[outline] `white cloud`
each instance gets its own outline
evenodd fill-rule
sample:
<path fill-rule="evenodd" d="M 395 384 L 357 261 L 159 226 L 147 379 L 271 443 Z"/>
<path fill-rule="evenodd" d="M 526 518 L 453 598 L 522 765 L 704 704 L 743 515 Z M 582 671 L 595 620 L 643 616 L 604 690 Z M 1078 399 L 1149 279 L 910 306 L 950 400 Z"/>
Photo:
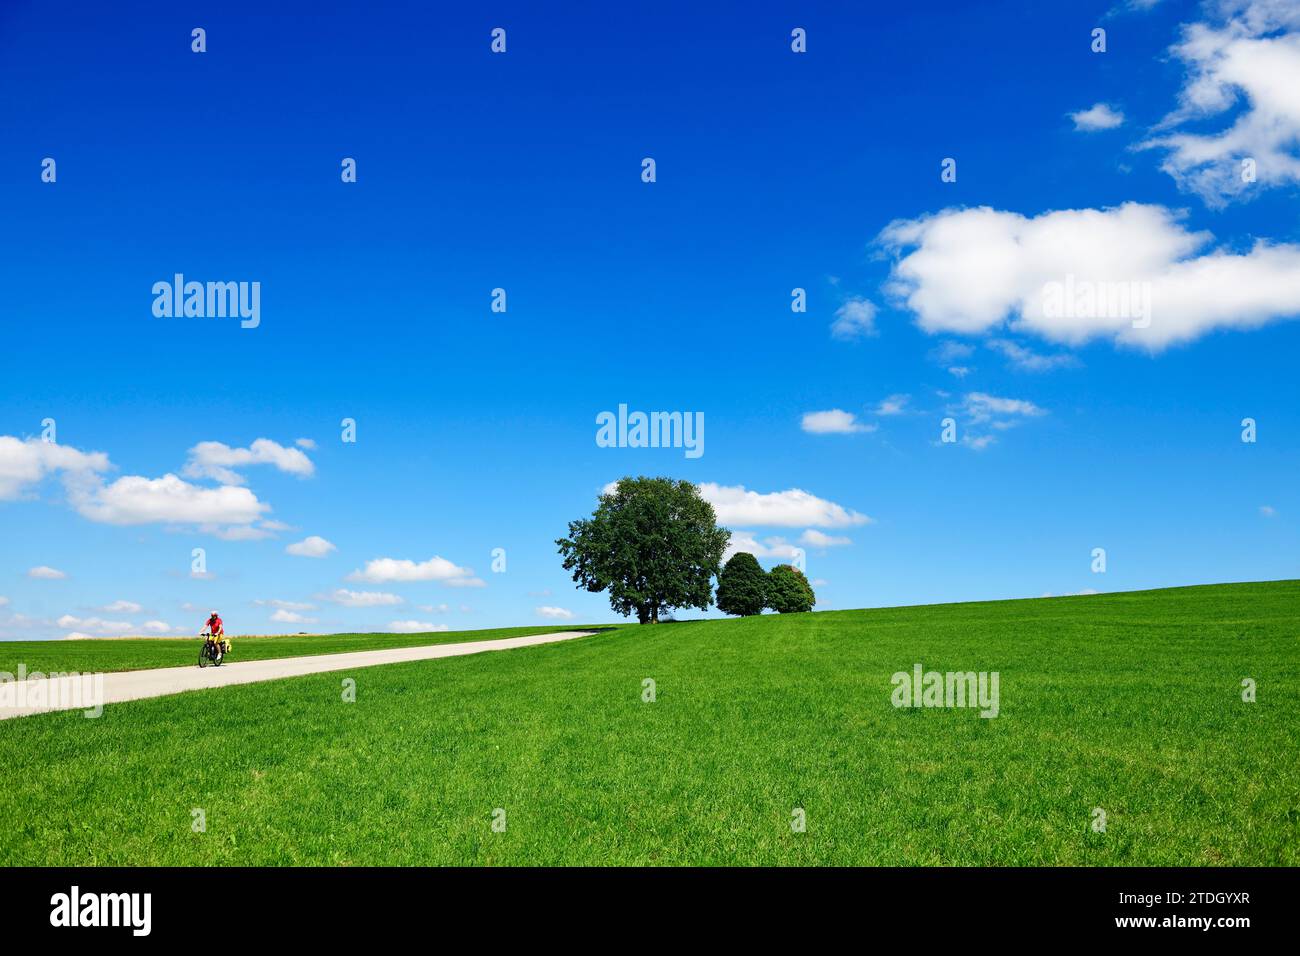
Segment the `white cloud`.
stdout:
<path fill-rule="evenodd" d="M 447 603 L 443 603 L 436 605 L 417 605 L 418 609 L 427 613 L 447 613 L 450 611 L 450 607 Z"/>
<path fill-rule="evenodd" d="M 972 371 L 969 367 L 961 366 L 948 367 L 947 371 L 955 377 L 959 379 L 962 379 Z"/>
<path fill-rule="evenodd" d="M 722 557 L 724 562 L 737 552 L 747 552 L 758 558 L 771 558 L 791 560 L 797 557 L 801 549 L 790 543 L 784 537 L 774 536 L 766 537 L 760 541 L 752 531 L 736 530 L 731 533 Z"/>
<path fill-rule="evenodd" d="M 313 535 L 308 537 L 302 541 L 290 544 L 284 549 L 288 554 L 312 558 L 324 558 L 330 553 L 337 550 L 336 546 L 322 537 Z"/>
<path fill-rule="evenodd" d="M 270 620 L 277 623 L 289 623 L 293 624 L 310 623 L 315 623 L 317 619 L 304 616 L 297 612 L 284 609 L 278 609 L 271 614 Z"/>
<path fill-rule="evenodd" d="M 562 607 L 550 606 L 540 606 L 535 609 L 535 613 L 542 617 L 550 619 L 571 619 L 575 616 L 573 612 Z"/>
<path fill-rule="evenodd" d="M 107 456 L 100 452 L 84 453 L 76 449 L 33 439 L 21 441 L 11 436 L 0 436 L 0 500 L 20 497 L 27 487 L 54 473 L 60 473 L 71 504 L 79 514 L 92 521 L 120 525 L 155 523 L 196 525 L 201 531 L 229 540 L 246 540 L 267 537 L 284 527 L 280 522 L 257 521 L 269 508 L 247 489 L 228 486 L 205 488 L 190 484 L 170 473 L 156 479 L 128 475 L 106 485 L 103 473 L 113 468 Z"/>
<path fill-rule="evenodd" d="M 51 580 L 62 580 L 68 578 L 66 573 L 48 566 L 37 566 L 32 568 L 27 572 L 27 576 L 32 579 Z"/>
<path fill-rule="evenodd" d="M 874 414 L 881 417 L 895 416 L 904 414 L 910 398 L 908 394 L 894 394 L 881 401 L 875 410 Z"/>
<path fill-rule="evenodd" d="M 439 556 L 434 556 L 426 561 L 418 563 L 408 559 L 377 558 L 366 563 L 365 569 L 354 571 L 348 579 L 373 583 L 400 582 L 436 581 L 448 586 L 459 587 L 485 587 L 485 582 L 475 577 L 471 569 L 459 566 Z"/>
<path fill-rule="evenodd" d="M 7 606 L 10 602 L 8 598 L 0 594 L 0 607 Z"/>
<path fill-rule="evenodd" d="M 1170 52 L 1185 64 L 1187 72 L 1177 108 L 1158 125 L 1157 133 L 1139 147 L 1167 150 L 1162 167 L 1184 189 L 1198 194 L 1206 203 L 1217 208 L 1231 200 L 1252 196 L 1263 188 L 1300 183 L 1300 32 L 1300 5 L 1290 0 L 1224 0 L 1207 6 L 1214 12 L 1214 21 L 1188 24 Z M 1211 132 L 1167 131 L 1229 113 L 1236 118 Z M 1254 159 L 1257 182 L 1251 183 L 1243 175 L 1242 160 Z"/>
<path fill-rule="evenodd" d="M 1045 410 L 1031 402 L 1026 400 L 999 397 L 980 392 L 971 392 L 964 397 L 963 409 L 970 422 L 979 424 L 989 422 L 996 424 L 1012 422 L 1017 419 L 1039 417 L 1046 414 Z"/>
<path fill-rule="evenodd" d="M 259 599 L 252 602 L 257 606 L 267 606 L 279 609 L 291 611 L 307 611 L 315 609 L 315 605 L 307 602 L 295 602 L 276 599 Z"/>
<path fill-rule="evenodd" d="M 105 636 L 123 636 L 129 634 L 136 629 L 132 623 L 125 621 L 106 620 L 96 617 L 81 618 L 71 615 L 65 614 L 56 621 L 58 628 L 75 628 L 82 632 Z"/>
<path fill-rule="evenodd" d="M 242 541 L 263 540 L 274 536 L 273 530 L 268 527 L 267 523 L 263 522 L 256 525 L 242 525 L 227 527 L 211 524 L 199 525 L 199 530 L 204 533 L 211 534 L 222 540 L 229 541 Z"/>
<path fill-rule="evenodd" d="M 876 425 L 859 423 L 854 414 L 840 409 L 832 409 L 824 411 L 808 412 L 802 416 L 801 426 L 803 431 L 814 434 L 844 434 L 875 431 Z"/>
<path fill-rule="evenodd" d="M 1115 110 L 1105 103 L 1098 103 L 1088 109 L 1070 113 L 1076 131 L 1086 132 L 1115 129 L 1124 123 L 1124 114 L 1120 111 Z"/>
<path fill-rule="evenodd" d="M 851 539 L 843 536 L 831 536 L 815 529 L 806 529 L 800 537 L 800 543 L 808 547 L 823 548 L 852 545 Z"/>
<path fill-rule="evenodd" d="M 872 520 L 867 515 L 856 512 L 797 488 L 765 494 L 748 490 L 743 486 L 724 486 L 714 483 L 703 483 L 698 486 L 702 497 L 713 505 L 719 522 L 725 524 L 775 526 L 843 527 L 868 523 Z"/>
<path fill-rule="evenodd" d="M 1263 517 L 1270 518 L 1276 517 L 1277 513 L 1276 509 L 1268 505 L 1263 505 L 1259 507 L 1259 512 Z"/>
<path fill-rule="evenodd" d="M 172 626 L 166 622 L 159 620 L 151 620 L 145 622 L 142 629 L 147 632 L 154 633 L 167 633 L 173 630 Z"/>
<path fill-rule="evenodd" d="M 308 450 L 313 450 L 317 447 L 317 443 L 313 439 L 307 438 L 300 438 L 295 441 L 295 444 L 299 447 Z"/>
<path fill-rule="evenodd" d="M 326 595 L 320 597 L 326 601 L 348 607 L 362 607 L 389 606 L 403 603 L 404 599 L 397 595 L 385 592 L 363 591 L 354 591 L 346 589 L 337 589 Z"/>
<path fill-rule="evenodd" d="M 1204 249 L 1213 238 L 1207 233 L 1190 233 L 1164 207 L 1129 203 L 1116 208 L 1052 211 L 1033 217 L 987 208 L 953 209 L 915 220 L 894 222 L 881 233 L 880 241 L 898 256 L 887 288 L 916 314 L 921 329 L 933 333 L 984 334 L 1006 326 L 1074 346 L 1099 337 L 1155 351 L 1221 329 L 1246 329 L 1300 314 L 1300 245 L 1258 243 L 1247 253 Z M 1105 308 L 1105 296 L 1113 296 L 1112 307 L 1131 294 L 1130 308 Z M 1103 294 L 1089 303 L 1088 294 Z"/>
<path fill-rule="evenodd" d="M 115 525 L 132 525 L 154 523 L 202 525 L 212 532 L 221 530 L 220 526 L 252 524 L 270 509 L 248 489 L 229 485 L 207 488 L 188 483 L 171 473 L 157 479 L 150 479 L 139 476 L 126 476 L 106 485 L 101 482 L 84 482 L 69 486 L 71 500 L 79 513 L 90 520 Z"/>
<path fill-rule="evenodd" d="M 1015 369 L 1030 372 L 1045 372 L 1058 368 L 1073 367 L 1079 364 L 1075 357 L 1066 353 L 1047 355 L 1041 354 L 1009 340 L 1001 339 L 993 339 L 988 342 L 988 347 L 1003 354 Z"/>
<path fill-rule="evenodd" d="M 222 443 L 213 441 L 201 442 L 189 450 L 189 458 L 182 473 L 189 478 L 210 478 L 227 485 L 242 485 L 246 480 L 233 469 L 251 465 L 268 464 L 283 472 L 306 478 L 314 474 L 314 466 L 306 454 L 298 448 L 286 447 L 268 439 L 258 438 L 247 448 L 233 448 Z"/>
<path fill-rule="evenodd" d="M 143 606 L 137 603 L 125 600 L 116 600 L 100 609 L 107 613 L 118 613 L 137 614 L 143 610 Z"/>
<path fill-rule="evenodd" d="M 415 633 L 438 632 L 450 630 L 448 625 L 414 620 L 406 620 L 402 621 L 393 621 L 389 623 L 389 630 L 398 633 Z"/>
<path fill-rule="evenodd" d="M 983 451 L 996 442 L 996 437 L 986 432 L 985 428 L 1003 431 L 1013 428 L 1028 420 L 1046 415 L 1047 411 L 1029 400 L 1000 397 L 981 392 L 973 392 L 965 395 L 959 404 L 949 408 L 950 413 L 964 416 L 967 427 L 961 437 L 961 443 L 972 450 Z"/>
<path fill-rule="evenodd" d="M 976 351 L 972 345 L 952 340 L 944 340 L 929 353 L 929 359 L 941 365 L 949 365 L 961 359 L 969 358 Z"/>
<path fill-rule="evenodd" d="M 877 307 L 868 300 L 860 298 L 851 298 L 842 304 L 835 312 L 836 319 L 831 326 L 831 333 L 834 338 L 847 340 L 876 334 L 874 323 Z"/>
<path fill-rule="evenodd" d="M 85 453 L 74 448 L 33 438 L 22 440 L 12 436 L 0 436 L 0 500 L 10 500 L 20 497 L 26 488 L 57 472 L 68 474 L 85 474 L 103 472 L 112 467 L 107 455 L 100 452 Z"/>

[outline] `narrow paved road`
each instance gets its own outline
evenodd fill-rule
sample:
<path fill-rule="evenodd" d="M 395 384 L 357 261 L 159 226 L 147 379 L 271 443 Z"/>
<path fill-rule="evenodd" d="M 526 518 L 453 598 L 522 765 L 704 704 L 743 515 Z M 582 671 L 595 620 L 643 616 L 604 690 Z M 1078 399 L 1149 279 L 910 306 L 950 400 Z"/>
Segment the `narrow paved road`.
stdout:
<path fill-rule="evenodd" d="M 349 670 L 387 664 L 464 655 L 538 645 L 584 637 L 596 633 L 591 631 L 570 631 L 501 639 L 357 652 L 340 653 L 232 663 L 200 669 L 197 665 L 111 673 L 83 679 L 81 696 L 73 697 L 71 685 L 51 678 L 13 682 L 0 686 L 0 720 L 56 710 L 85 710 L 91 700 L 105 705 L 196 690 L 259 682 L 325 672 Z M 102 679 L 102 695 L 93 685 Z"/>

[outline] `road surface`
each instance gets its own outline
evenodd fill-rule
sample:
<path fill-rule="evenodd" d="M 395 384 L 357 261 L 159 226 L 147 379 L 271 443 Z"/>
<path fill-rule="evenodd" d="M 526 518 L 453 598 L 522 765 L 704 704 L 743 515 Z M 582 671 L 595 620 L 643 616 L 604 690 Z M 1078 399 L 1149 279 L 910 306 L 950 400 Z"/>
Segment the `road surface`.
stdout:
<path fill-rule="evenodd" d="M 76 696 L 68 679 L 43 678 L 0 685 L 0 720 L 56 710 L 85 710 L 92 701 L 105 705 L 184 692 L 334 671 L 350 670 L 386 664 L 441 658 L 538 645 L 584 637 L 596 633 L 592 631 L 570 631 L 500 639 L 356 652 L 337 653 L 243 662 L 237 661 L 217 667 L 200 668 L 196 665 L 121 672 L 83 677 Z"/>

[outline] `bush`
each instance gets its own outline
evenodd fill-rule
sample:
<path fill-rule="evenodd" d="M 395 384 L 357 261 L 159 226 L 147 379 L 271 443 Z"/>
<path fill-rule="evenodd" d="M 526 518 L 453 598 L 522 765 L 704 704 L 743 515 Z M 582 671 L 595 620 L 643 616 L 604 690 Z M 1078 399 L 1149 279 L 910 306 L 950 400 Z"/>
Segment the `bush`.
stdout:
<path fill-rule="evenodd" d="M 767 606 L 780 613 L 799 613 L 811 611 L 815 603 L 815 595 L 811 586 L 802 572 L 790 565 L 778 565 L 767 574 Z"/>
<path fill-rule="evenodd" d="M 718 608 L 727 614 L 744 616 L 759 615 L 767 604 L 767 575 L 753 555 L 745 552 L 738 552 L 728 560 L 719 575 L 716 602 Z"/>

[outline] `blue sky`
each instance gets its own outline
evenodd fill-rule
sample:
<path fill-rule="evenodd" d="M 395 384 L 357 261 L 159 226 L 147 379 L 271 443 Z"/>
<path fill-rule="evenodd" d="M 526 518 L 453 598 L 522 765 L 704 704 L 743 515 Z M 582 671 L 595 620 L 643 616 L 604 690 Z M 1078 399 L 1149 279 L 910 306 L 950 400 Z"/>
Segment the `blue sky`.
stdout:
<path fill-rule="evenodd" d="M 235 633 L 478 627 L 611 618 L 605 597 L 574 590 L 552 544 L 622 474 L 665 474 L 708 484 L 724 523 L 773 565 L 800 547 L 824 609 L 1296 577 L 1300 400 L 1293 373 L 1299 336 L 1300 16 L 1280 2 L 1164 3 L 910 4 L 874 11 L 839 4 L 567 5 L 563 13 L 523 3 L 435 11 L 429 4 L 171 4 L 6 4 L 0 15 L 0 193 L 5 284 L 0 406 L 0 639 L 194 631 L 215 606 Z M 619 407 L 704 413 L 705 450 L 597 447 L 595 415 Z M 153 284 L 179 273 L 192 280 L 260 282 L 260 320 L 154 316 Z M 1067 275 L 1095 283 L 1141 283 L 1154 294 L 1151 322 L 1044 315 L 1042 288 Z M 312 537 L 332 545 L 318 558 L 285 551 Z M 191 575 L 193 548 L 205 549 L 207 576 Z M 357 182 L 340 181 L 343 158 L 357 160 Z M 807 312 L 791 311 L 792 289 L 806 289 Z M 1257 420 L 1257 441 L 1242 442 L 1242 418 Z M 191 52 L 193 28 L 206 29 L 206 53 Z M 341 442 L 342 419 L 356 420 L 356 443 Z M 806 30 L 807 53 L 791 50 L 792 29 Z M 1253 182 L 1238 176 L 1243 156 L 1257 160 Z M 506 289 L 507 311 L 492 312 L 492 289 Z M 1093 548 L 1106 549 L 1106 573 L 1092 572 Z M 496 27 L 506 29 L 506 52 L 489 50 Z M 643 158 L 656 160 L 656 182 L 642 182 Z"/>

